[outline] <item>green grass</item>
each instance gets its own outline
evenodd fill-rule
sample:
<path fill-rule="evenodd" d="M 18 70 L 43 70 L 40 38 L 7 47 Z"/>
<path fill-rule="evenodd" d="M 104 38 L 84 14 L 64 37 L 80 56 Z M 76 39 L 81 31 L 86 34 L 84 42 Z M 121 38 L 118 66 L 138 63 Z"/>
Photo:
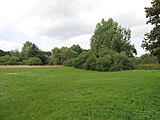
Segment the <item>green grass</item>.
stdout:
<path fill-rule="evenodd" d="M 81 70 L 76 69 L 72 68 L 58 67 L 51 67 L 47 68 L 34 68 L 4 69 L 0 69 L 0 120 L 160 120 L 160 71 L 152 70 L 137 70 L 131 71 L 109 72 L 100 72 Z"/>

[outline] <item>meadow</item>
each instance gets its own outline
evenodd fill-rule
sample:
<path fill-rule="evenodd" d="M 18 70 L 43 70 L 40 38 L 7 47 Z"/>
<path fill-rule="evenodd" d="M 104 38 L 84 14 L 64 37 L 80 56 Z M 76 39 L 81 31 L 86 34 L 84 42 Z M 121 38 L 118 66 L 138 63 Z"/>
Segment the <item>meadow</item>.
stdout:
<path fill-rule="evenodd" d="M 62 67 L 58 67 L 32 68 L 0 68 L 0 120 L 160 120 L 160 70 L 136 70 L 113 72 L 101 72 L 81 70 L 73 68 Z"/>

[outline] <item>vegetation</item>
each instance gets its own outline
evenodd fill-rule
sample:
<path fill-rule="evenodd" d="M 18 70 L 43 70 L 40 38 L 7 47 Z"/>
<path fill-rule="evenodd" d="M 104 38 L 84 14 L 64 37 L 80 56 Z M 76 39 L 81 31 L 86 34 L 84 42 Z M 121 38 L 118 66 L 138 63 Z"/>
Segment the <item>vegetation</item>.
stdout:
<path fill-rule="evenodd" d="M 118 53 L 114 51 L 110 50 L 101 50 L 100 52 L 96 53 L 90 50 L 91 51 L 86 51 L 81 53 L 79 56 L 74 59 L 66 61 L 64 65 L 67 66 L 71 66 L 71 65 L 75 67 L 76 68 L 90 70 L 103 71 L 103 72 L 107 71 L 111 71 L 126 70 L 130 70 L 134 68 L 134 66 L 130 58 L 124 53 Z"/>
<path fill-rule="evenodd" d="M 80 69 L 93 70 L 106 72 L 104 71 L 116 71 L 138 69 L 159 69 L 158 64 L 159 60 L 158 56 L 153 56 L 153 54 L 145 54 L 139 57 L 135 57 L 134 54 L 136 54 L 136 50 L 133 44 L 132 46 L 130 42 L 131 31 L 129 29 L 123 28 L 116 22 L 111 18 L 107 21 L 106 22 L 103 18 L 100 24 L 99 22 L 96 27 L 95 31 L 91 39 L 91 49 L 87 50 L 82 49 L 79 45 L 74 45 L 69 48 L 68 47 L 56 48 L 58 47 L 53 48 L 51 52 L 46 52 L 39 49 L 34 43 L 27 41 L 23 44 L 22 51 L 20 52 L 16 50 L 8 51 L 6 51 L 0 50 L 0 65 L 63 65 L 69 67 L 74 67 Z M 152 8 L 146 8 L 146 11 L 148 11 Z"/>
<path fill-rule="evenodd" d="M 52 51 L 52 53 L 50 57 L 50 64 L 55 65 L 62 65 L 63 63 L 64 62 L 72 58 L 74 58 L 78 56 L 78 53 L 75 51 L 71 49 L 66 47 L 62 47 L 61 49 L 57 48 L 54 48 Z"/>
<path fill-rule="evenodd" d="M 112 20 L 114 19 L 111 18 L 107 21 L 106 22 L 103 18 L 101 22 L 102 23 L 98 23 L 95 30 L 93 35 L 91 39 L 91 48 L 92 50 L 97 52 L 105 48 L 112 50 L 113 50 L 119 53 L 124 52 L 130 57 L 133 57 L 133 53 L 135 54 L 137 53 L 135 48 L 133 44 L 132 46 L 130 43 L 131 34 L 131 30 L 124 28 L 118 25 L 118 23 Z"/>
<path fill-rule="evenodd" d="M 149 31 L 151 32 L 144 35 L 146 36 L 143 42 L 142 47 L 149 51 L 152 55 L 157 56 L 158 61 L 160 64 L 160 1 L 158 0 L 152 0 L 151 4 L 153 5 L 151 7 L 147 7 L 145 8 L 146 16 L 149 20 L 148 19 L 147 24 L 151 23 L 149 24 L 153 25 L 153 27 L 151 31 Z"/>
<path fill-rule="evenodd" d="M 160 64 L 156 63 L 158 64 L 139 64 L 135 66 L 136 69 L 147 70 L 160 70 Z"/>
<path fill-rule="evenodd" d="M 72 68 L 58 67 L 51 67 L 47 68 L 34 68 L 4 69 L 0 69 L 0 106 L 1 110 L 0 115 L 1 120 L 54 120 L 58 119 L 63 120 L 90 120 L 88 119 L 97 120 L 104 120 L 108 119 L 115 120 L 123 119 L 124 120 L 128 119 L 143 120 L 149 120 L 153 119 L 156 120 L 160 119 L 160 89 L 160 76 L 159 78 L 160 71 L 149 71 L 137 70 L 131 71 L 109 72 L 101 72 L 81 70 L 76 69 Z"/>

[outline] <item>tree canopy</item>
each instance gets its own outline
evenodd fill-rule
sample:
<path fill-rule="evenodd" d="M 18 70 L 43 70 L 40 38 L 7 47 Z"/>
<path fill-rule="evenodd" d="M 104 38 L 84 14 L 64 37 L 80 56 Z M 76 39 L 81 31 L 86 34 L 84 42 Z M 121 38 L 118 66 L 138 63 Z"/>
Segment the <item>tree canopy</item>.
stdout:
<path fill-rule="evenodd" d="M 26 58 L 35 57 L 36 56 L 37 58 L 40 52 L 40 50 L 34 43 L 27 41 L 23 44 L 23 45 L 21 53 L 23 58 L 28 59 Z"/>
<path fill-rule="evenodd" d="M 150 7 L 145 7 L 146 17 L 147 18 L 148 18 L 147 24 L 149 24 L 153 25 L 153 26 L 152 30 L 148 33 L 145 34 L 145 37 L 143 41 L 142 47 L 144 48 L 152 54 L 152 55 L 157 56 L 158 61 L 160 64 L 160 0 L 152 0 L 151 4 L 153 5 Z"/>
<path fill-rule="evenodd" d="M 124 52 L 129 56 L 132 56 L 137 53 L 135 48 L 133 44 L 132 46 L 130 42 L 131 34 L 131 30 L 127 28 L 123 28 L 116 22 L 111 18 L 107 21 L 106 22 L 103 18 L 101 22 L 97 24 L 96 28 L 93 35 L 91 39 L 91 48 L 92 50 L 97 52 L 103 49 L 108 49 L 113 50 L 119 53 Z"/>

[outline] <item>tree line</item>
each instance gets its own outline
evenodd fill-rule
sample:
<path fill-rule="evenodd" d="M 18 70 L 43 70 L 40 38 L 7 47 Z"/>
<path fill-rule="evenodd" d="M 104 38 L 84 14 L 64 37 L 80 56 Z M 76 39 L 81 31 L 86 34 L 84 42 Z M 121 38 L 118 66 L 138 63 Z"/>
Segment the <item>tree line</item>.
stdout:
<path fill-rule="evenodd" d="M 131 44 L 131 30 L 128 28 L 124 28 L 111 18 L 106 21 L 102 18 L 101 22 L 97 24 L 93 36 L 91 37 L 90 44 L 91 49 L 87 50 L 83 49 L 78 45 L 74 45 L 70 47 L 54 48 L 50 51 L 46 52 L 39 49 L 34 43 L 27 41 L 24 43 L 21 51 L 16 50 L 10 51 L 6 51 L 0 50 L 0 65 L 61 65 L 83 69 L 101 71 L 108 71 L 129 70 L 134 69 L 138 65 L 151 64 L 155 64 L 160 63 L 160 6 L 160 0 L 152 0 L 151 5 L 153 6 L 145 8 L 146 13 L 146 17 L 150 19 L 146 22 L 154 26 L 150 32 L 145 34 L 145 38 L 143 41 L 142 47 L 150 52 L 139 57 L 135 57 L 137 52 L 133 44 Z"/>
<path fill-rule="evenodd" d="M 33 43 L 29 41 L 26 41 L 23 45 L 22 50 L 19 52 L 18 50 L 6 51 L 0 50 L 0 65 L 63 65 L 69 67 L 73 67 L 81 69 L 91 70 L 102 71 L 111 71 L 126 70 L 130 70 L 135 68 L 135 65 L 142 64 L 158 63 L 158 59 L 150 54 L 146 54 L 141 56 L 142 57 L 134 57 L 137 53 L 136 49 L 135 49 L 134 45 L 132 45 L 130 40 L 131 32 L 129 28 L 124 28 L 122 27 L 116 22 L 111 18 L 107 21 L 103 20 L 99 23 L 97 25 L 93 35 L 91 39 L 91 49 L 86 50 L 82 48 L 78 45 L 74 45 L 68 48 L 69 47 L 54 48 L 50 51 L 47 52 L 40 49 Z"/>

